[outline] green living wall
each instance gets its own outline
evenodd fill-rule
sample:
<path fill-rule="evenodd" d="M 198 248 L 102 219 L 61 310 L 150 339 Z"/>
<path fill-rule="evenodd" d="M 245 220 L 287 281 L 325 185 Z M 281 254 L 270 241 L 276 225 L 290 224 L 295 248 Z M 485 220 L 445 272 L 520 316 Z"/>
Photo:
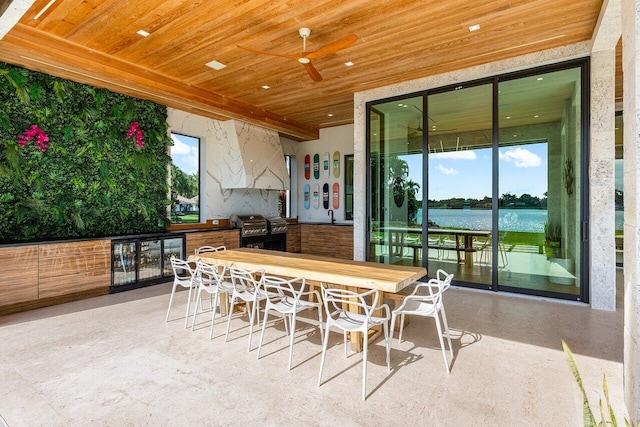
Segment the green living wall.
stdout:
<path fill-rule="evenodd" d="M 0 62 L 0 243 L 139 234 L 163 231 L 168 223 L 166 208 L 169 203 L 167 195 L 167 166 L 171 160 L 166 151 L 171 142 L 167 134 L 167 108 L 153 103 L 17 67 Z"/>

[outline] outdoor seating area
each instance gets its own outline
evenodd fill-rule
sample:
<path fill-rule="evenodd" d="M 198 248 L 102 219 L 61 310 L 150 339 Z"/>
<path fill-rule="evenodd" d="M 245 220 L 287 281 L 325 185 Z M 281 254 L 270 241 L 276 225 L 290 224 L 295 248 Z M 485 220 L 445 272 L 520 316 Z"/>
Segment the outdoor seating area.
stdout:
<path fill-rule="evenodd" d="M 189 291 L 175 293 L 170 321 L 164 322 L 172 285 L 168 283 L 2 317 L 0 367 L 3 386 L 0 413 L 8 425 L 249 425 L 253 424 L 292 425 L 579 425 L 582 419 L 582 399 L 559 343 L 564 338 L 575 353 L 591 402 L 601 398 L 602 375 L 606 373 L 615 413 L 622 418 L 622 316 L 621 297 L 616 312 L 597 311 L 578 304 L 497 294 L 452 287 L 443 295 L 453 349 L 450 375 L 443 369 L 439 338 L 431 318 L 414 316 L 404 329 L 401 343 L 393 339 L 388 371 L 383 339 L 371 343 L 368 357 L 367 398 L 363 403 L 359 391 L 362 379 L 362 354 L 350 352 L 345 359 L 342 334 L 328 333 L 327 353 L 321 388 L 317 384 L 322 351 L 321 335 L 315 324 L 296 322 L 295 355 L 290 371 L 286 365 L 290 344 L 281 319 L 268 321 L 260 359 L 256 360 L 257 347 L 247 353 L 248 317 L 234 315 L 228 343 L 224 341 L 224 317 L 217 317 L 212 341 L 208 316 L 199 316 L 193 332 L 183 326 Z M 583 324 L 591 325 L 590 334 L 583 334 Z M 299 314 L 313 321 L 317 313 Z"/>

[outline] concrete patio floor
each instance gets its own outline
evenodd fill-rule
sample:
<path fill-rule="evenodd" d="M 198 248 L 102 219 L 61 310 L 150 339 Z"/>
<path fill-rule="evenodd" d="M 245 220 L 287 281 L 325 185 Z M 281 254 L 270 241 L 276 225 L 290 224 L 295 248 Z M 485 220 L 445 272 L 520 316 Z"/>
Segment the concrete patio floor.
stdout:
<path fill-rule="evenodd" d="M 341 333 L 332 333 L 321 387 L 316 386 L 321 354 L 320 336 L 315 325 L 298 322 L 291 372 L 287 370 L 288 343 L 281 320 L 268 322 L 261 359 L 256 360 L 259 332 L 254 332 L 252 352 L 247 352 L 248 316 L 233 317 L 229 343 L 224 341 L 226 317 L 217 318 L 213 340 L 208 340 L 210 313 L 198 317 L 195 331 L 183 329 L 187 292 L 177 293 L 170 323 L 165 323 L 170 283 L 7 316 L 0 318 L 0 425 L 18 426 L 241 425 L 379 426 L 384 425 L 458 426 L 463 425 L 521 426 L 582 426 L 582 400 L 561 348 L 561 338 L 566 340 L 576 355 L 594 411 L 601 394 L 603 373 L 607 375 L 612 402 L 620 420 L 624 413 L 622 386 L 623 332 L 621 273 L 618 269 L 619 308 L 616 313 L 593 310 L 585 305 L 454 288 L 445 293 L 445 303 L 455 352 L 450 374 L 446 373 L 432 319 L 413 318 L 405 330 L 402 344 L 392 340 L 391 373 L 386 370 L 383 343 L 379 340 L 370 346 L 366 402 L 361 400 L 362 356 L 351 352 L 344 358 Z"/>

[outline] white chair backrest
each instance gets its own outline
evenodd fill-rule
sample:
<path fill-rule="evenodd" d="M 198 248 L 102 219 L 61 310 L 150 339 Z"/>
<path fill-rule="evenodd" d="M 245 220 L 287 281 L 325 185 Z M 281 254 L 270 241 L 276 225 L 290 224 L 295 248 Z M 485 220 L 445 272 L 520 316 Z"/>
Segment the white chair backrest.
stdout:
<path fill-rule="evenodd" d="M 216 252 L 224 250 L 226 250 L 226 247 L 224 246 L 212 247 L 214 246 L 202 246 L 200 247 L 195 249 L 195 255 L 210 252 Z"/>
<path fill-rule="evenodd" d="M 265 276 L 262 285 L 267 295 L 268 300 L 272 303 L 275 303 L 279 300 L 285 297 L 292 298 L 297 302 L 304 291 L 305 285 L 305 278 L 301 277 L 289 280 L 274 276 Z"/>
<path fill-rule="evenodd" d="M 185 280 L 189 279 L 193 277 L 194 271 L 187 261 L 186 261 L 173 257 L 170 259 L 174 275 L 177 279 Z"/>
<path fill-rule="evenodd" d="M 375 289 L 360 293 L 344 289 L 328 288 L 322 287 L 322 292 L 324 304 L 327 316 L 330 317 L 336 313 L 347 310 L 344 307 L 352 306 L 351 312 L 356 307 L 361 310 L 366 316 L 368 320 L 372 315 L 372 309 L 378 306 L 379 292 Z M 371 297 L 373 302 L 367 304 L 367 299 Z"/>
<path fill-rule="evenodd" d="M 265 269 L 254 270 L 250 271 L 232 266 L 229 269 L 234 289 L 239 292 L 247 291 L 254 294 L 262 285 L 265 275 Z"/>
<path fill-rule="evenodd" d="M 451 282 L 453 278 L 453 274 L 448 274 L 443 269 L 439 269 L 436 274 L 436 278 L 431 279 L 427 282 L 426 287 L 428 288 L 429 294 L 427 295 L 423 295 L 425 301 L 432 302 L 436 304 L 440 304 L 442 300 L 442 295 L 450 286 Z"/>
<path fill-rule="evenodd" d="M 215 264 L 210 264 L 198 261 L 196 265 L 195 275 L 197 279 L 200 283 L 212 283 L 219 284 L 223 280 L 226 268 L 225 264 L 221 263 Z"/>

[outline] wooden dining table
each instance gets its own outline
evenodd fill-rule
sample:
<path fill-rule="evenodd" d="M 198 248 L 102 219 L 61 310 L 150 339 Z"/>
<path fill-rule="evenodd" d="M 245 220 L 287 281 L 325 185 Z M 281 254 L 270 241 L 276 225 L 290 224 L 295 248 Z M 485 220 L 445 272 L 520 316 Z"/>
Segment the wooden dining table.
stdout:
<path fill-rule="evenodd" d="M 311 285 L 337 286 L 356 289 L 377 289 L 383 293 L 382 297 L 389 296 L 393 300 L 397 300 L 398 293 L 426 275 L 428 271 L 422 267 L 391 265 L 362 261 L 348 260 L 329 257 L 251 248 L 239 248 L 188 256 L 190 261 L 201 260 L 208 263 L 222 263 L 248 270 L 264 269 L 266 274 L 292 278 L 303 277 Z M 362 340 L 352 338 L 352 348 L 356 351 L 362 351 Z"/>

